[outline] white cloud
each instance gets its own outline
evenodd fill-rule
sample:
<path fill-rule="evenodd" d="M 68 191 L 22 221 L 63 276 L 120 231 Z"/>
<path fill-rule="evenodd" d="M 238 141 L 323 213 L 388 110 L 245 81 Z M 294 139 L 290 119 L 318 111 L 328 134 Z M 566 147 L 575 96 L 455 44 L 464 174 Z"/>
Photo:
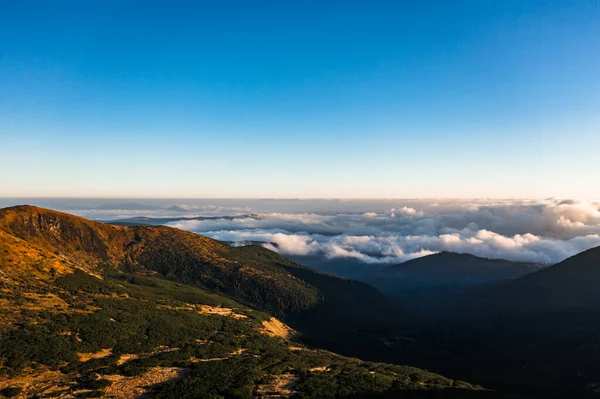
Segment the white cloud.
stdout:
<path fill-rule="evenodd" d="M 229 219 L 178 222 L 170 225 L 227 241 L 263 241 L 267 247 L 288 255 L 320 255 L 330 258 L 354 258 L 369 263 L 393 263 L 443 250 L 469 253 L 485 257 L 544 263 L 555 263 L 586 249 L 600 245 L 600 212 L 598 203 L 568 200 L 547 199 L 542 201 L 525 200 L 513 201 L 432 201 L 393 208 L 386 211 L 328 214 L 306 213 L 261 213 Z"/>

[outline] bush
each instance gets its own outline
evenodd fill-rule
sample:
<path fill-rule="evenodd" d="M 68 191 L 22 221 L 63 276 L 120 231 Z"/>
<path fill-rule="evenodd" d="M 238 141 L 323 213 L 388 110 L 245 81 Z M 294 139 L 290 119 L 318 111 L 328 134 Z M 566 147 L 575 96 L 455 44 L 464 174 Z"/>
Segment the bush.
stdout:
<path fill-rule="evenodd" d="M 22 391 L 22 388 L 18 387 L 8 387 L 1 390 L 0 391 L 0 395 L 7 397 L 15 397 L 19 395 Z"/>

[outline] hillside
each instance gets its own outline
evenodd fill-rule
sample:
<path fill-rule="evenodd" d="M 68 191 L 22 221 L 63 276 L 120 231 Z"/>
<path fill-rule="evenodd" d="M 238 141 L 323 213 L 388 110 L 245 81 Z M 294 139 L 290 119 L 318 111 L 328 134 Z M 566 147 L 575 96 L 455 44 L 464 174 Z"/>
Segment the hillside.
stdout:
<path fill-rule="evenodd" d="M 233 248 L 223 243 L 192 233 L 172 228 L 159 226 L 137 226 L 131 227 L 113 226 L 50 210 L 26 206 L 0 209 L 0 230 L 50 253 L 72 266 L 76 265 L 93 272 L 103 268 L 120 269 L 130 271 L 157 271 L 168 278 L 229 294 L 244 302 L 269 311 L 279 316 L 290 316 L 326 301 L 322 294 L 316 286 L 310 284 L 310 279 L 324 284 L 333 283 L 351 291 L 357 287 L 355 283 L 318 273 L 295 264 L 272 252 L 260 247 Z M 386 300 L 374 290 L 368 290 L 376 302 Z M 301 279 L 294 274 L 303 274 Z"/>
<path fill-rule="evenodd" d="M 379 313 L 367 314 L 358 306 L 359 320 L 341 308 L 338 318 L 331 311 L 344 301 L 355 302 L 354 295 L 372 296 L 374 303 L 385 300 L 375 290 L 363 284 L 335 278 L 294 264 L 264 249 L 253 247 L 236 249 L 195 234 L 163 227 L 127 227 L 111 226 L 40 208 L 22 206 L 0 210 L 0 264 L 2 317 L 0 321 L 0 395 L 27 397 L 107 397 L 132 398 L 147 394 L 161 398 L 227 398 L 276 397 L 321 398 L 347 396 L 393 395 L 401 391 L 424 397 L 445 397 L 470 393 L 480 398 L 495 394 L 415 368 L 362 361 L 307 347 L 293 340 L 302 336 L 272 316 L 256 309 L 268 309 L 292 320 L 298 316 L 298 327 L 308 323 L 311 315 L 340 321 L 342 326 L 382 317 Z M 316 334 L 327 331 L 312 328 Z"/>
<path fill-rule="evenodd" d="M 522 393 L 541 398 L 594 398 L 600 395 L 597 382 L 600 365 L 600 298 L 600 248 L 593 248 L 569 258 L 560 263 L 516 279 L 454 289 L 427 291 L 420 297 L 426 304 L 429 314 L 438 318 L 430 324 L 417 327 L 412 334 L 419 342 L 413 349 L 414 356 L 406 361 L 423 367 L 433 368 L 449 376 L 455 375 L 484 385 Z"/>
<path fill-rule="evenodd" d="M 531 293 L 536 296 L 530 300 L 542 301 L 551 306 L 585 306 L 600 307 L 600 292 L 597 288 L 600 284 L 600 247 L 596 247 L 573 256 L 556 265 L 547 268 L 536 273 L 522 278 L 512 283 L 512 289 Z"/>
<path fill-rule="evenodd" d="M 600 292 L 597 288 L 600 284 L 600 247 L 596 247 L 573 256 L 557 264 L 524 276 L 520 278 L 472 290 L 464 294 L 462 300 L 479 304 L 475 309 L 478 313 L 517 314 L 597 310 L 600 306 Z"/>
<path fill-rule="evenodd" d="M 308 342 L 341 351 L 352 356 L 374 354 L 387 348 L 377 336 L 382 332 L 393 330 L 408 318 L 403 310 L 389 301 L 375 289 L 363 283 L 338 278 L 298 265 L 275 253 L 259 246 L 233 247 L 197 234 L 163 226 L 114 226 L 46 209 L 28 206 L 18 206 L 0 210 L 0 229 L 49 253 L 55 258 L 63 260 L 66 268 L 79 267 L 93 274 L 104 269 L 131 272 L 157 272 L 172 280 L 224 293 L 247 305 L 266 311 L 302 330 Z M 346 340 L 339 340 L 339 333 L 343 333 Z"/>

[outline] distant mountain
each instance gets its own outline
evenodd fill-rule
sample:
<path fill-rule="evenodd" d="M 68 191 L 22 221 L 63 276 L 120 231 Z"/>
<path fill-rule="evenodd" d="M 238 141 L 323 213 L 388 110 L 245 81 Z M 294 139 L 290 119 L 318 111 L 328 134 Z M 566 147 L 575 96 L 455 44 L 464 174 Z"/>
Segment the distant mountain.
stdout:
<path fill-rule="evenodd" d="M 504 389 L 524 391 L 536 398 L 598 398 L 598 372 L 600 365 L 600 246 L 575 255 L 557 264 L 515 279 L 503 280 L 468 286 L 442 286 L 402 291 L 396 297 L 410 309 L 428 315 L 432 321 L 429 326 L 417 326 L 411 335 L 419 338 L 420 346 L 416 346 L 408 362 L 437 370 L 449 375 L 462 367 L 467 379 L 493 386 L 500 384 Z M 448 351 L 445 359 L 439 354 Z M 419 359 L 429 359 L 419 364 Z M 476 375 L 485 376 L 480 381 Z M 431 358 L 426 354 L 429 349 Z"/>
<path fill-rule="evenodd" d="M 523 262 L 513 262 L 508 260 L 483 258 L 464 253 L 442 252 L 417 258 L 399 264 L 391 265 L 366 264 L 356 259 L 324 259 L 318 256 L 290 256 L 293 260 L 332 274 L 347 278 L 355 279 L 373 285 L 386 294 L 397 299 L 402 299 L 402 303 L 409 305 L 414 302 L 423 303 L 421 296 L 437 295 L 443 291 L 461 288 L 483 283 L 516 278 L 542 269 L 545 265 Z"/>
<path fill-rule="evenodd" d="M 123 210 L 134 211 L 141 210 L 139 211 L 150 210 L 154 210 L 161 209 L 160 207 L 149 205 L 131 202 L 115 204 L 104 204 L 99 206 L 94 209 L 99 210 Z"/>
<path fill-rule="evenodd" d="M 426 287 L 415 290 L 398 291 L 395 296 L 412 309 L 433 314 L 463 317 L 500 317 L 571 312 L 584 312 L 600 310 L 600 246 L 575 255 L 559 263 L 516 278 L 492 281 L 476 285 L 449 285 L 434 287 Z M 536 265 L 525 264 L 522 270 L 518 263 L 512 271 L 520 272 Z M 379 287 L 385 292 L 386 287 Z M 390 283 L 386 288 L 393 287 Z"/>
<path fill-rule="evenodd" d="M 534 273 L 529 274 L 517 279 L 474 289 L 463 294 L 458 306 L 464 306 L 465 302 L 477 303 L 477 314 L 488 314 L 492 313 L 513 314 L 570 311 L 592 309 L 600 310 L 600 247 L 596 247 L 573 256 L 557 264 Z"/>
<path fill-rule="evenodd" d="M 500 259 L 492 259 L 484 258 L 465 253 L 456 253 L 444 251 L 414 259 L 382 269 L 380 273 L 393 278 L 410 280 L 425 285 L 444 285 L 457 284 L 461 285 L 487 282 L 491 281 L 516 278 L 540 270 L 543 266 L 538 264 L 522 262 L 516 262 Z"/>
<path fill-rule="evenodd" d="M 166 208 L 166 210 L 170 211 L 179 212 L 188 212 L 188 210 L 180 206 L 174 205 Z"/>
<path fill-rule="evenodd" d="M 234 216 L 208 216 L 186 217 L 172 217 L 158 218 L 142 216 L 105 221 L 105 223 L 116 225 L 130 226 L 135 225 L 148 225 L 159 226 L 175 222 L 183 221 L 206 220 L 232 220 L 238 218 L 246 218 L 252 216 L 247 214 Z"/>

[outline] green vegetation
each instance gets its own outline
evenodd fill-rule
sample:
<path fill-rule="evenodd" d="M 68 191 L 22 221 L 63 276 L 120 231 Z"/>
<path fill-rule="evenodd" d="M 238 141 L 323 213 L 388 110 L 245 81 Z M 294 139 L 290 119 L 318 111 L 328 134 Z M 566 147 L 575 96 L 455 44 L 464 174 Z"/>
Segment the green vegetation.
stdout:
<path fill-rule="evenodd" d="M 166 280 L 162 277 L 133 274 L 112 274 L 100 279 L 79 270 L 72 274 L 58 278 L 52 292 L 65 299 L 77 311 L 55 314 L 37 313 L 35 321 L 14 329 L 2 331 L 0 354 L 4 373 L 10 376 L 19 374 L 27 367 L 41 365 L 60 370 L 63 374 L 77 376 L 69 390 L 85 390 L 85 397 L 98 397 L 112 383 L 102 375 L 140 376 L 155 367 L 179 367 L 188 370 L 186 377 L 166 382 L 158 387 L 157 398 L 253 398 L 253 392 L 283 375 L 290 379 L 296 398 L 324 398 L 371 392 L 388 392 L 410 389 L 439 389 L 459 386 L 454 381 L 415 368 L 363 362 L 322 351 L 300 347 L 290 350 L 291 343 L 281 339 L 260 334 L 261 321 L 271 319 L 267 314 L 251 310 L 224 296 Z M 193 305 L 230 306 L 237 314 L 250 316 L 240 319 L 217 315 L 201 314 Z M 81 361 L 78 354 L 98 352 L 110 348 L 108 356 Z M 138 354 L 128 362 L 117 362 L 123 354 Z"/>
<path fill-rule="evenodd" d="M 94 352 L 110 347 L 115 354 L 149 352 L 160 346 L 180 347 L 196 340 L 215 340 L 214 345 L 209 345 L 189 354 L 196 356 L 223 355 L 223 350 L 213 349 L 233 341 L 235 337 L 251 333 L 249 322 L 242 322 L 232 318 L 213 315 L 199 315 L 197 311 L 166 308 L 182 306 L 182 302 L 165 300 L 164 294 L 157 295 L 155 286 L 166 287 L 177 284 L 163 281 L 157 278 L 131 277 L 127 279 L 134 282 L 144 281 L 145 285 L 139 286 L 133 283 L 124 283 L 117 279 L 99 279 L 79 271 L 57 280 L 57 286 L 67 291 L 58 293 L 68 299 L 77 301 L 79 306 L 98 309 L 91 314 L 77 312 L 53 316 L 46 319 L 40 314 L 38 320 L 21 328 L 1 332 L 0 351 L 4 366 L 14 373 L 33 363 L 56 367 L 66 362 L 76 362 L 78 352 Z M 219 301 L 216 295 L 191 287 L 183 287 L 182 293 L 187 298 L 193 298 L 200 302 L 202 297 L 207 297 L 212 304 L 236 304 L 223 296 Z M 127 298 L 105 298 L 106 295 L 123 295 Z M 72 293 L 77 293 L 77 298 L 73 300 Z"/>

